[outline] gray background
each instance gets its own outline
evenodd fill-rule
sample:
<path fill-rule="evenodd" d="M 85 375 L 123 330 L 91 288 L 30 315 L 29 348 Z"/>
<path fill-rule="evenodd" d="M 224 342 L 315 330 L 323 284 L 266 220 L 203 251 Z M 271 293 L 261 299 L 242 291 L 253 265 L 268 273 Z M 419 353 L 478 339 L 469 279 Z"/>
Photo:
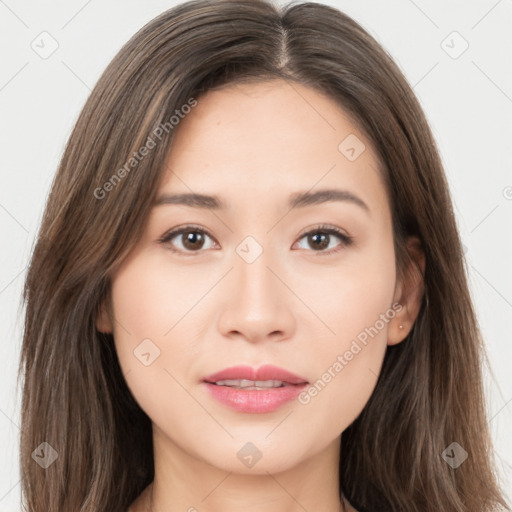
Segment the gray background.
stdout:
<path fill-rule="evenodd" d="M 486 374 L 489 420 L 503 486 L 510 493 L 512 488 L 512 276 L 510 263 L 512 259 L 511 215 L 512 203 L 511 143 L 512 139 L 512 0 L 446 1 L 407 0 L 331 1 L 322 2 L 337 7 L 356 19 L 385 47 L 402 69 L 422 104 L 434 132 L 444 162 L 455 204 L 457 219 L 465 247 L 471 289 L 485 340 L 492 372 Z M 16 375 L 21 343 L 22 311 L 20 307 L 20 295 L 32 246 L 41 218 L 47 193 L 67 139 L 78 114 L 100 74 L 122 45 L 145 23 L 178 2 L 155 0 L 150 3 L 142 0 L 67 0 L 41 2 L 18 0 L 0 0 L 0 38 L 3 52 L 0 73 L 0 166 L 1 172 L 0 205 L 1 244 L 0 260 L 0 313 L 1 317 L 0 376 L 0 512 L 20 511 L 20 493 L 18 455 L 20 392 L 16 390 Z M 51 55 L 44 55 L 53 45 L 59 45 Z"/>

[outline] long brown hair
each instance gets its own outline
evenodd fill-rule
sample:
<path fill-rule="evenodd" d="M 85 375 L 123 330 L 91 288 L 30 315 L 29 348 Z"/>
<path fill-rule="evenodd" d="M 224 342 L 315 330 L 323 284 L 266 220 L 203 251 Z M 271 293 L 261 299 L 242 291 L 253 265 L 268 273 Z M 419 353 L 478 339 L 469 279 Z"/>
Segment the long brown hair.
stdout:
<path fill-rule="evenodd" d="M 169 120 L 191 109 L 205 91 L 236 83 L 282 79 L 308 86 L 332 98 L 351 116 L 373 144 L 382 164 L 391 205 L 398 271 L 407 267 L 406 237 L 418 236 L 425 254 L 424 297 L 416 323 L 405 342 L 388 347 L 378 384 L 360 416 L 341 434 L 340 489 L 355 506 L 379 511 L 436 512 L 481 512 L 508 506 L 497 483 L 485 411 L 481 365 L 486 356 L 467 285 L 467 273 L 447 183 L 434 140 L 420 105 L 399 69 L 381 46 L 357 23 L 337 9 L 316 3 L 293 3 L 280 8 L 265 0 L 195 0 L 178 5 L 155 18 L 130 39 L 111 62 L 92 91 L 73 129 L 51 188 L 24 287 L 25 321 L 19 377 L 23 377 L 21 454 L 23 504 L 29 512 L 124 511 L 154 478 L 151 422 L 130 394 L 117 359 L 112 336 L 98 332 L 94 324 L 101 304 L 110 304 L 110 273 L 130 251 L 142 233 L 164 169 L 164 163 L 179 125 Z M 470 455 L 455 470 L 440 454 L 454 441 Z M 32 455 L 35 450 L 56 460 L 44 469 Z"/>

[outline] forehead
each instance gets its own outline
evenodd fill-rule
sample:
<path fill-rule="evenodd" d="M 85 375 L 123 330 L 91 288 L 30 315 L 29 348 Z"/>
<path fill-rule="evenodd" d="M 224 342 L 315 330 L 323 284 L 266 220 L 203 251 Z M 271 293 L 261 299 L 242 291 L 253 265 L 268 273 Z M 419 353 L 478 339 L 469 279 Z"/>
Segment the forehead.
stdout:
<path fill-rule="evenodd" d="M 334 100 L 311 88 L 281 80 L 258 83 L 230 85 L 219 90 L 210 91 L 196 99 L 199 103 L 178 124 L 169 153 L 160 191 L 195 192 L 230 196 L 230 191 L 243 192 L 244 198 L 254 194 L 264 197 L 271 191 L 281 191 L 288 196 L 294 192 L 317 188 L 341 188 L 351 190 L 357 189 L 363 195 L 374 196 L 372 201 L 385 200 L 378 159 L 370 142 L 351 118 Z"/>

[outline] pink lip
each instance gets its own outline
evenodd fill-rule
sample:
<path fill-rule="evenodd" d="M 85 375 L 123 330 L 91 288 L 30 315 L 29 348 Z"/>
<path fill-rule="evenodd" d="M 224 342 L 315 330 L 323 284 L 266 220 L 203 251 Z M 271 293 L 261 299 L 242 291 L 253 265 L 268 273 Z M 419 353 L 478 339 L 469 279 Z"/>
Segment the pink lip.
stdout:
<path fill-rule="evenodd" d="M 298 384 L 307 383 L 307 380 L 279 367 L 271 365 L 265 365 L 255 369 L 249 366 L 235 366 L 227 368 L 221 371 L 208 376 L 203 379 L 203 381 L 210 382 L 216 382 L 220 380 L 233 379 L 244 379 L 257 381 L 270 380 L 277 380 L 292 384 Z"/>
<path fill-rule="evenodd" d="M 214 398 L 220 402 L 240 412 L 253 413 L 264 413 L 271 412 L 297 397 L 308 383 L 305 379 L 281 368 L 271 365 L 264 365 L 256 370 L 248 366 L 238 366 L 227 368 L 204 378 L 203 383 Z M 247 390 L 217 385 L 213 383 L 225 379 L 244 379 L 257 381 L 270 380 L 278 380 L 290 384 L 282 387 L 265 390 Z"/>

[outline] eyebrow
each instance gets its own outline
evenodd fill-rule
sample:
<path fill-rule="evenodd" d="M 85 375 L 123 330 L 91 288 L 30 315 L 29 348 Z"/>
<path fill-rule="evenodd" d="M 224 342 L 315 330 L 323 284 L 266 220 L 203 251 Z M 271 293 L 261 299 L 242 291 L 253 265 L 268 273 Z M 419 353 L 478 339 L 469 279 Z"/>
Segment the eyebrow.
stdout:
<path fill-rule="evenodd" d="M 351 203 L 357 205 L 367 212 L 370 212 L 368 205 L 359 197 L 347 190 L 333 189 L 324 189 L 313 192 L 308 191 L 295 193 L 290 196 L 288 204 L 290 209 L 295 209 L 328 202 L 338 201 Z M 217 196 L 194 193 L 183 193 L 181 194 L 163 194 L 156 199 L 154 206 L 167 205 L 182 205 L 199 208 L 219 210 L 226 210 L 227 204 Z"/>

